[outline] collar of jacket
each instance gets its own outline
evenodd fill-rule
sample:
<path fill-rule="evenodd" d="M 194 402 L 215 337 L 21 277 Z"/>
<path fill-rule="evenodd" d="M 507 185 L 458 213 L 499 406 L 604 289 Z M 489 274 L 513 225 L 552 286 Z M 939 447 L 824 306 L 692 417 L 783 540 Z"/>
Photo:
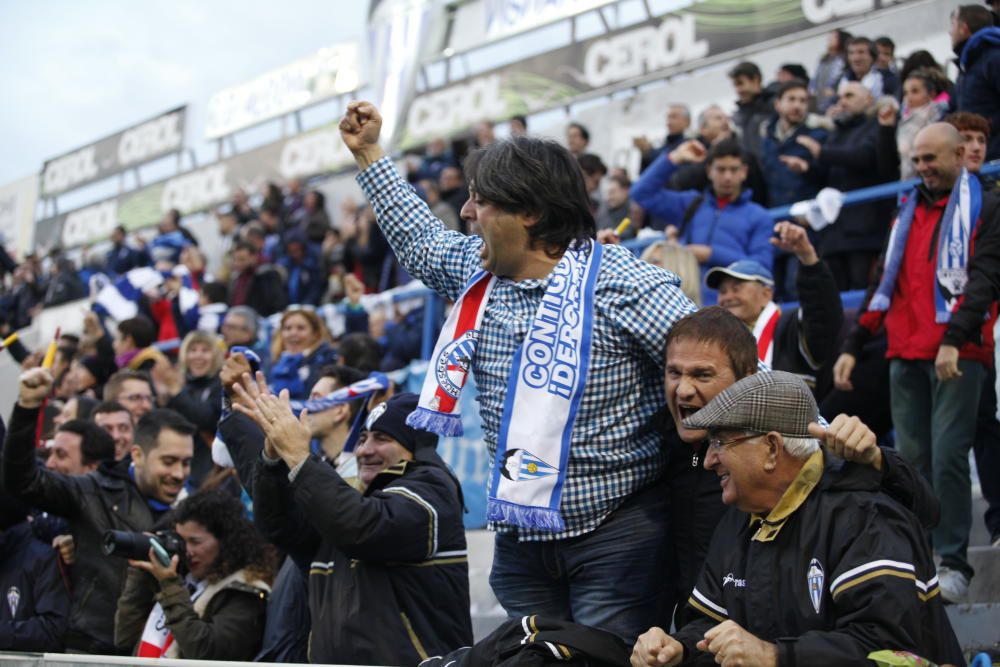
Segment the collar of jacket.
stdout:
<path fill-rule="evenodd" d="M 751 514 L 751 524 L 757 521 L 762 522 L 752 538 L 753 541 L 768 542 L 774 540 L 790 516 L 802 505 L 819 483 L 822 478 L 824 469 L 824 459 L 822 449 L 817 449 L 807 460 L 775 506 L 766 517 L 755 514 Z"/>
<path fill-rule="evenodd" d="M 747 204 L 751 201 L 753 193 L 751 188 L 748 187 L 744 187 L 738 196 L 729 201 L 727 206 Z M 715 194 L 713 189 L 710 184 L 709 187 L 705 190 L 707 202 L 714 208 L 718 208 L 718 198 Z"/>

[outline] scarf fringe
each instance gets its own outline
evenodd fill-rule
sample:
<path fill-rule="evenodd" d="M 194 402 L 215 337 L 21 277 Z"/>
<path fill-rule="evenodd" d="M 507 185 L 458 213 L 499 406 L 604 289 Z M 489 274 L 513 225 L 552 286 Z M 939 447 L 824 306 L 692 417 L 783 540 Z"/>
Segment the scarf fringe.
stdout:
<path fill-rule="evenodd" d="M 491 521 L 500 522 L 525 528 L 542 530 L 559 533 L 565 531 L 565 524 L 558 509 L 535 507 L 520 505 L 490 497 L 487 502 L 487 519 Z"/>
<path fill-rule="evenodd" d="M 414 428 L 431 432 L 447 437 L 458 437 L 463 435 L 464 431 L 460 414 L 446 414 L 422 407 L 418 407 L 415 411 L 409 414 L 406 419 L 406 424 Z"/>
<path fill-rule="evenodd" d="M 883 312 L 888 310 L 890 303 L 889 299 L 882 294 L 877 293 L 872 296 L 867 310 Z"/>

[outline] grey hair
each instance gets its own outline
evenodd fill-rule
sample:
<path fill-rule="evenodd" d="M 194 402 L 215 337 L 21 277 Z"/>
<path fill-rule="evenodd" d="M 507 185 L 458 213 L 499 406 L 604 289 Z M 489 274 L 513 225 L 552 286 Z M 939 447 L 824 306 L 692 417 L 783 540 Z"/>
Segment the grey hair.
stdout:
<path fill-rule="evenodd" d="M 676 108 L 681 110 L 688 121 L 692 120 L 691 119 L 691 115 L 689 107 L 685 104 L 681 103 L 671 103 L 667 108 Z"/>
<path fill-rule="evenodd" d="M 806 459 L 819 449 L 820 445 L 818 440 L 814 438 L 803 438 L 783 436 L 784 448 L 788 454 L 797 459 Z"/>
<path fill-rule="evenodd" d="M 706 121 L 707 116 L 707 112 L 714 110 L 718 110 L 725 113 L 721 106 L 717 104 L 711 104 L 700 112 L 697 119 L 698 125 L 698 129 L 702 128 Z"/>
<path fill-rule="evenodd" d="M 226 315 L 235 315 L 243 318 L 252 329 L 255 336 L 257 335 L 259 327 L 259 318 L 258 314 L 253 308 L 246 306 L 234 306 L 229 308 Z"/>

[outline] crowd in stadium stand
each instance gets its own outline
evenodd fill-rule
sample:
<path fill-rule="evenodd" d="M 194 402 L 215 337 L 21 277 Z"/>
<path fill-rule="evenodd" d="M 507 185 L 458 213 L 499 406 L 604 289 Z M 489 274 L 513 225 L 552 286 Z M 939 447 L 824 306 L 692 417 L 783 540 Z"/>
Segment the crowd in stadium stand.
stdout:
<path fill-rule="evenodd" d="M 973 450 L 991 545 L 1000 549 L 1000 429 L 993 335 L 1000 289 L 1000 173 L 979 174 L 1000 153 L 1000 21 L 988 4 L 956 8 L 948 27 L 959 76 L 922 50 L 899 57 L 891 40 L 833 31 L 818 64 L 786 63 L 769 80 L 752 61 L 729 70 L 735 107 L 721 99 L 694 117 L 683 103 L 668 105 L 664 141 L 634 138 L 642 165 L 636 179 L 588 150 L 593 128 L 572 121 L 559 142 L 537 138 L 519 115 L 501 140 L 487 121 L 462 140 L 437 139 L 404 160 L 402 176 L 378 145 L 378 109 L 353 102 L 340 125 L 368 203 L 343 199 L 332 212 L 323 193 L 295 181 L 238 195 L 215 213 L 221 250 L 208 257 L 178 211 L 167 212 L 151 237 L 114 229 L 107 252 L 76 265 L 67 252 L 1 258 L 0 333 L 22 370 L 13 414 L 4 416 L 0 540 L 0 650 L 371 665 L 429 665 L 542 664 L 580 658 L 582 664 L 864 665 L 877 650 L 908 651 L 941 664 L 965 664 L 943 605 L 965 602 L 975 573 L 968 556 L 973 504 L 969 451 Z M 511 620 L 473 646 L 461 485 L 436 451 L 437 437 L 458 434 L 458 394 L 472 372 L 490 466 L 487 515 L 497 534 L 490 584 Z M 386 376 L 421 358 L 426 305 L 396 299 L 415 279 L 447 300 L 448 310 L 431 316 L 438 339 L 421 395 L 406 393 Z M 841 209 L 824 225 L 767 210 L 818 198 L 826 187 L 845 192 L 908 179 L 917 186 Z M 49 349 L 30 350 L 9 335 L 28 326 L 42 309 L 91 298 L 81 332 L 65 330 Z M 854 290 L 865 290 L 859 306 L 841 305 Z"/>

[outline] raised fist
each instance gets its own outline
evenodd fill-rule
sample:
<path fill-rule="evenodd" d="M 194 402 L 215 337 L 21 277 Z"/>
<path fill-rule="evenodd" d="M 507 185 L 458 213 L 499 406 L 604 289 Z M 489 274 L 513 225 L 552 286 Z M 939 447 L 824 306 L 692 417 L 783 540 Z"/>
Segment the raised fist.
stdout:
<path fill-rule="evenodd" d="M 378 143 L 382 123 L 382 119 L 377 109 L 373 104 L 363 101 L 356 101 L 350 103 L 345 114 L 341 119 L 339 125 L 341 136 L 345 144 L 354 155 L 359 166 L 363 169 L 384 155 Z"/>

